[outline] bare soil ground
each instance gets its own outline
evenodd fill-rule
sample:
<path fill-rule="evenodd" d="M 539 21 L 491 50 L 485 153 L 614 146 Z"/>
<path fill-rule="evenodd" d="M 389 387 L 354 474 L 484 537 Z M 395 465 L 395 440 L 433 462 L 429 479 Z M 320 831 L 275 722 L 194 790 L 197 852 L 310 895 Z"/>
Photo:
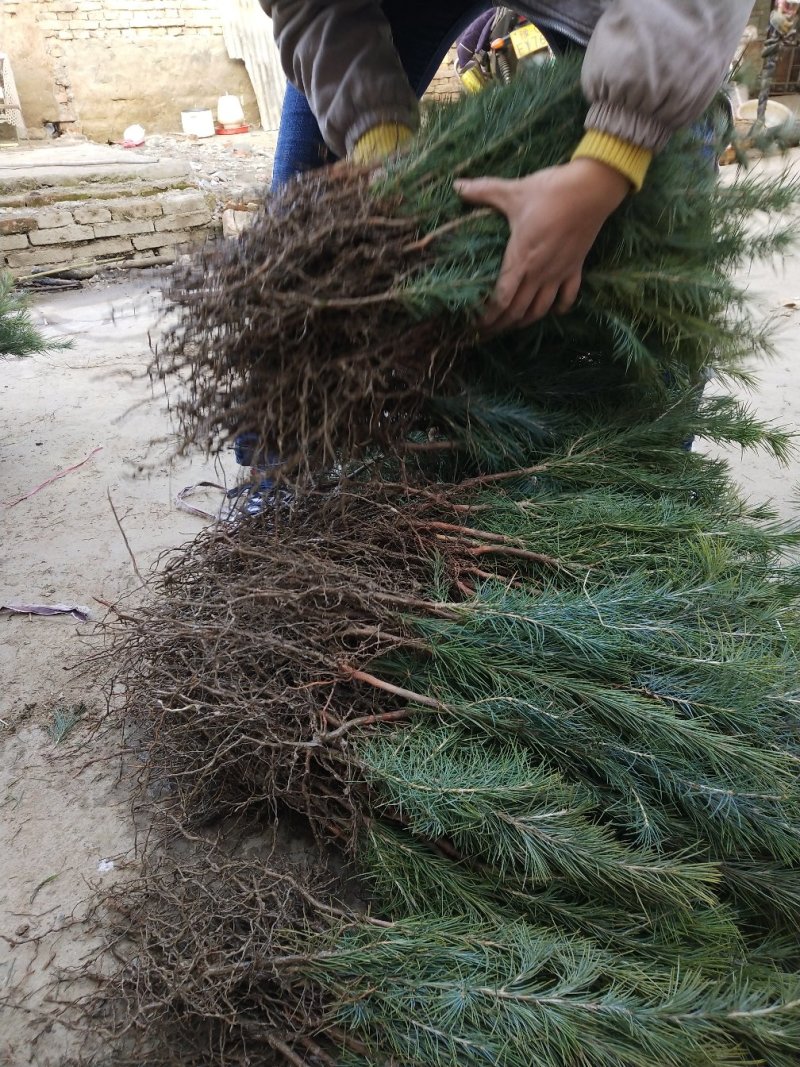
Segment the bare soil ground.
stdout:
<path fill-rule="evenodd" d="M 200 460 L 169 463 L 173 446 L 163 402 L 154 401 L 141 375 L 148 361 L 148 332 L 158 328 L 158 279 L 129 274 L 125 280 L 37 300 L 37 314 L 49 334 L 72 338 L 74 348 L 0 366 L 0 502 L 0 604 L 82 604 L 100 621 L 108 604 L 136 591 L 140 582 L 109 502 L 110 496 L 140 573 L 145 574 L 161 552 L 193 537 L 203 521 L 176 509 L 173 497 L 184 486 L 206 477 L 217 482 L 225 474 Z M 92 622 L 80 623 L 70 616 L 44 617 L 0 613 L 0 1027 L 0 1064 L 61 1064 L 75 1038 L 56 1026 L 31 1045 L 31 1036 L 55 1009 L 40 986 L 61 968 L 75 966 L 90 948 L 68 924 L 92 883 L 117 876 L 131 856 L 133 829 L 124 791 L 117 787 L 119 763 L 109 759 L 109 741 L 92 735 L 83 721 L 105 701 L 100 678 L 81 669 L 101 644 Z M 84 464 L 12 507 L 8 503 L 88 457 Z M 60 743 L 54 740 L 74 716 L 76 723 Z M 206 501 L 214 508 L 222 494 Z"/>
<path fill-rule="evenodd" d="M 135 593 L 140 584 L 130 554 L 143 574 L 164 551 L 194 536 L 203 521 L 176 509 L 175 493 L 202 478 L 220 482 L 226 473 L 199 458 L 169 463 L 173 444 L 163 402 L 145 402 L 150 394 L 140 377 L 148 361 L 148 332 L 158 333 L 158 278 L 129 275 L 115 282 L 96 282 L 84 290 L 37 298 L 37 312 L 48 334 L 72 337 L 74 348 L 0 366 L 0 605 L 20 603 L 79 604 L 101 620 L 108 604 Z M 102 680 L 79 669 L 101 644 L 91 625 L 67 616 L 41 617 L 0 613 L 0 1065 L 50 1067 L 65 1063 L 78 1038 L 52 1021 L 59 1011 L 45 983 L 63 968 L 79 965 L 94 946 L 68 922 L 95 883 L 123 875 L 126 865 L 135 862 L 132 822 L 109 742 L 89 732 L 84 715 L 103 704 Z M 758 270 L 748 279 L 765 312 L 778 317 L 778 358 L 761 372 L 761 385 L 751 399 L 758 413 L 795 428 L 800 424 L 800 253 L 775 270 Z M 772 498 L 783 516 L 793 515 L 797 462 L 786 469 L 763 457 L 730 455 L 736 474 L 754 499 Z M 17 504 L 10 502 L 83 460 L 83 464 Z M 76 722 L 61 742 L 54 740 L 71 718 Z M 228 456 L 223 463 L 230 481 L 236 469 Z M 109 494 L 129 544 L 129 552 L 113 513 Z"/>

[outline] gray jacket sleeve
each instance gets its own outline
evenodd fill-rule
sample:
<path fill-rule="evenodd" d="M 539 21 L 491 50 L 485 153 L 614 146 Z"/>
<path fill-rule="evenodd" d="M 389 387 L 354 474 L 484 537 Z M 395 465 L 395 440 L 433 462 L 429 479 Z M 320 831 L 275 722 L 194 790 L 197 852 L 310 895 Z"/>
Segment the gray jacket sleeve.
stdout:
<path fill-rule="evenodd" d="M 380 0 L 261 0 L 262 6 L 271 17 L 283 68 L 288 77 L 306 96 L 328 146 L 340 157 L 347 156 L 362 133 L 382 122 L 400 122 L 414 129 L 418 121 L 418 104 L 393 45 L 390 29 L 381 9 Z"/>
<path fill-rule="evenodd" d="M 585 127 L 609 133 L 654 151 L 662 148 L 674 131 L 693 122 L 709 104 L 723 80 L 751 12 L 754 0 L 613 0 L 598 21 L 587 49 L 582 78 L 583 89 L 591 105 Z"/>
<path fill-rule="evenodd" d="M 590 104 L 586 127 L 605 131 L 645 148 L 659 150 L 675 130 L 692 122 L 705 109 L 721 83 L 747 21 L 754 0 L 608 0 L 590 38 L 583 70 L 583 87 Z M 378 0 L 260 0 L 271 19 L 286 76 L 305 93 L 327 143 L 338 156 L 347 156 L 362 133 L 380 122 L 399 122 L 414 128 L 417 122 L 417 103 L 394 48 L 389 27 Z"/>

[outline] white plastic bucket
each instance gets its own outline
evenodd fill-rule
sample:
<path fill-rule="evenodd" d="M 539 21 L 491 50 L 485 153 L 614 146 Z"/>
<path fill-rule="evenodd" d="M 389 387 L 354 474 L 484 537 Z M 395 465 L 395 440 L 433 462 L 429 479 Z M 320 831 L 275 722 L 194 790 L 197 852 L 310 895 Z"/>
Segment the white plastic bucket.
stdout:
<path fill-rule="evenodd" d="M 181 119 L 182 129 L 184 134 L 201 138 L 215 136 L 215 128 L 212 110 L 206 109 L 191 109 L 181 112 Z"/>
<path fill-rule="evenodd" d="M 765 115 L 765 127 L 770 128 L 779 127 L 791 121 L 794 115 L 791 109 L 775 100 L 768 100 Z M 757 114 L 758 101 L 754 98 L 741 104 L 738 109 L 737 117 L 740 121 L 755 122 Z"/>

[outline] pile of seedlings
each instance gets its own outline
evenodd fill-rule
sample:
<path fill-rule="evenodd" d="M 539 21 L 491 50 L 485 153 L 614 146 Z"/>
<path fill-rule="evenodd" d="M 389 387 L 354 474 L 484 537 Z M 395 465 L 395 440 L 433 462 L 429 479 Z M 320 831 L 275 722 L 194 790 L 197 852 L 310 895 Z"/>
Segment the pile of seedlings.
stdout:
<path fill-rule="evenodd" d="M 718 389 L 768 346 L 730 275 L 734 267 L 787 248 L 790 231 L 773 220 L 799 197 L 790 180 L 750 178 L 719 188 L 694 135 L 681 136 L 658 160 L 644 189 L 608 223 L 589 264 L 577 308 L 513 336 L 479 338 L 475 318 L 496 274 L 507 231 L 501 217 L 466 210 L 452 191 L 453 177 L 493 173 L 510 178 L 567 159 L 584 113 L 574 65 L 564 62 L 431 115 L 410 154 L 377 175 L 345 170 L 305 178 L 271 203 L 242 240 L 204 253 L 173 282 L 174 324 L 152 369 L 168 386 L 187 441 L 214 447 L 247 430 L 280 456 L 293 490 L 257 516 L 211 527 L 160 567 L 145 604 L 116 624 L 114 709 L 140 750 L 139 792 L 157 816 L 139 877 L 103 901 L 117 960 L 86 1007 L 120 1065 L 301 1064 L 311 1067 L 730 1067 L 739 1064 L 791 1067 L 800 1058 L 800 740 L 798 736 L 800 571 L 792 563 L 800 530 L 741 500 L 724 463 L 685 446 L 694 437 L 789 454 L 790 440 Z M 266 829 L 275 821 L 307 827 L 317 851 L 270 850 Z M 716 376 L 714 395 L 701 395 L 706 376 Z"/>

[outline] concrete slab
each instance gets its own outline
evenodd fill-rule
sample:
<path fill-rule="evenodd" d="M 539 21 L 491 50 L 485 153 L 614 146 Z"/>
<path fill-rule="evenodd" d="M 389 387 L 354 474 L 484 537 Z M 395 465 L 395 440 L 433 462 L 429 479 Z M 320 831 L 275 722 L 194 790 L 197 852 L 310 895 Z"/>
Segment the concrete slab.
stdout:
<path fill-rule="evenodd" d="M 27 145 L 5 149 L 0 156 L 0 188 L 6 193 L 22 189 L 115 181 L 147 182 L 157 180 L 191 178 L 192 172 L 187 160 L 164 158 L 144 152 L 88 142 L 75 142 L 61 145 L 50 142 L 43 145 Z"/>

